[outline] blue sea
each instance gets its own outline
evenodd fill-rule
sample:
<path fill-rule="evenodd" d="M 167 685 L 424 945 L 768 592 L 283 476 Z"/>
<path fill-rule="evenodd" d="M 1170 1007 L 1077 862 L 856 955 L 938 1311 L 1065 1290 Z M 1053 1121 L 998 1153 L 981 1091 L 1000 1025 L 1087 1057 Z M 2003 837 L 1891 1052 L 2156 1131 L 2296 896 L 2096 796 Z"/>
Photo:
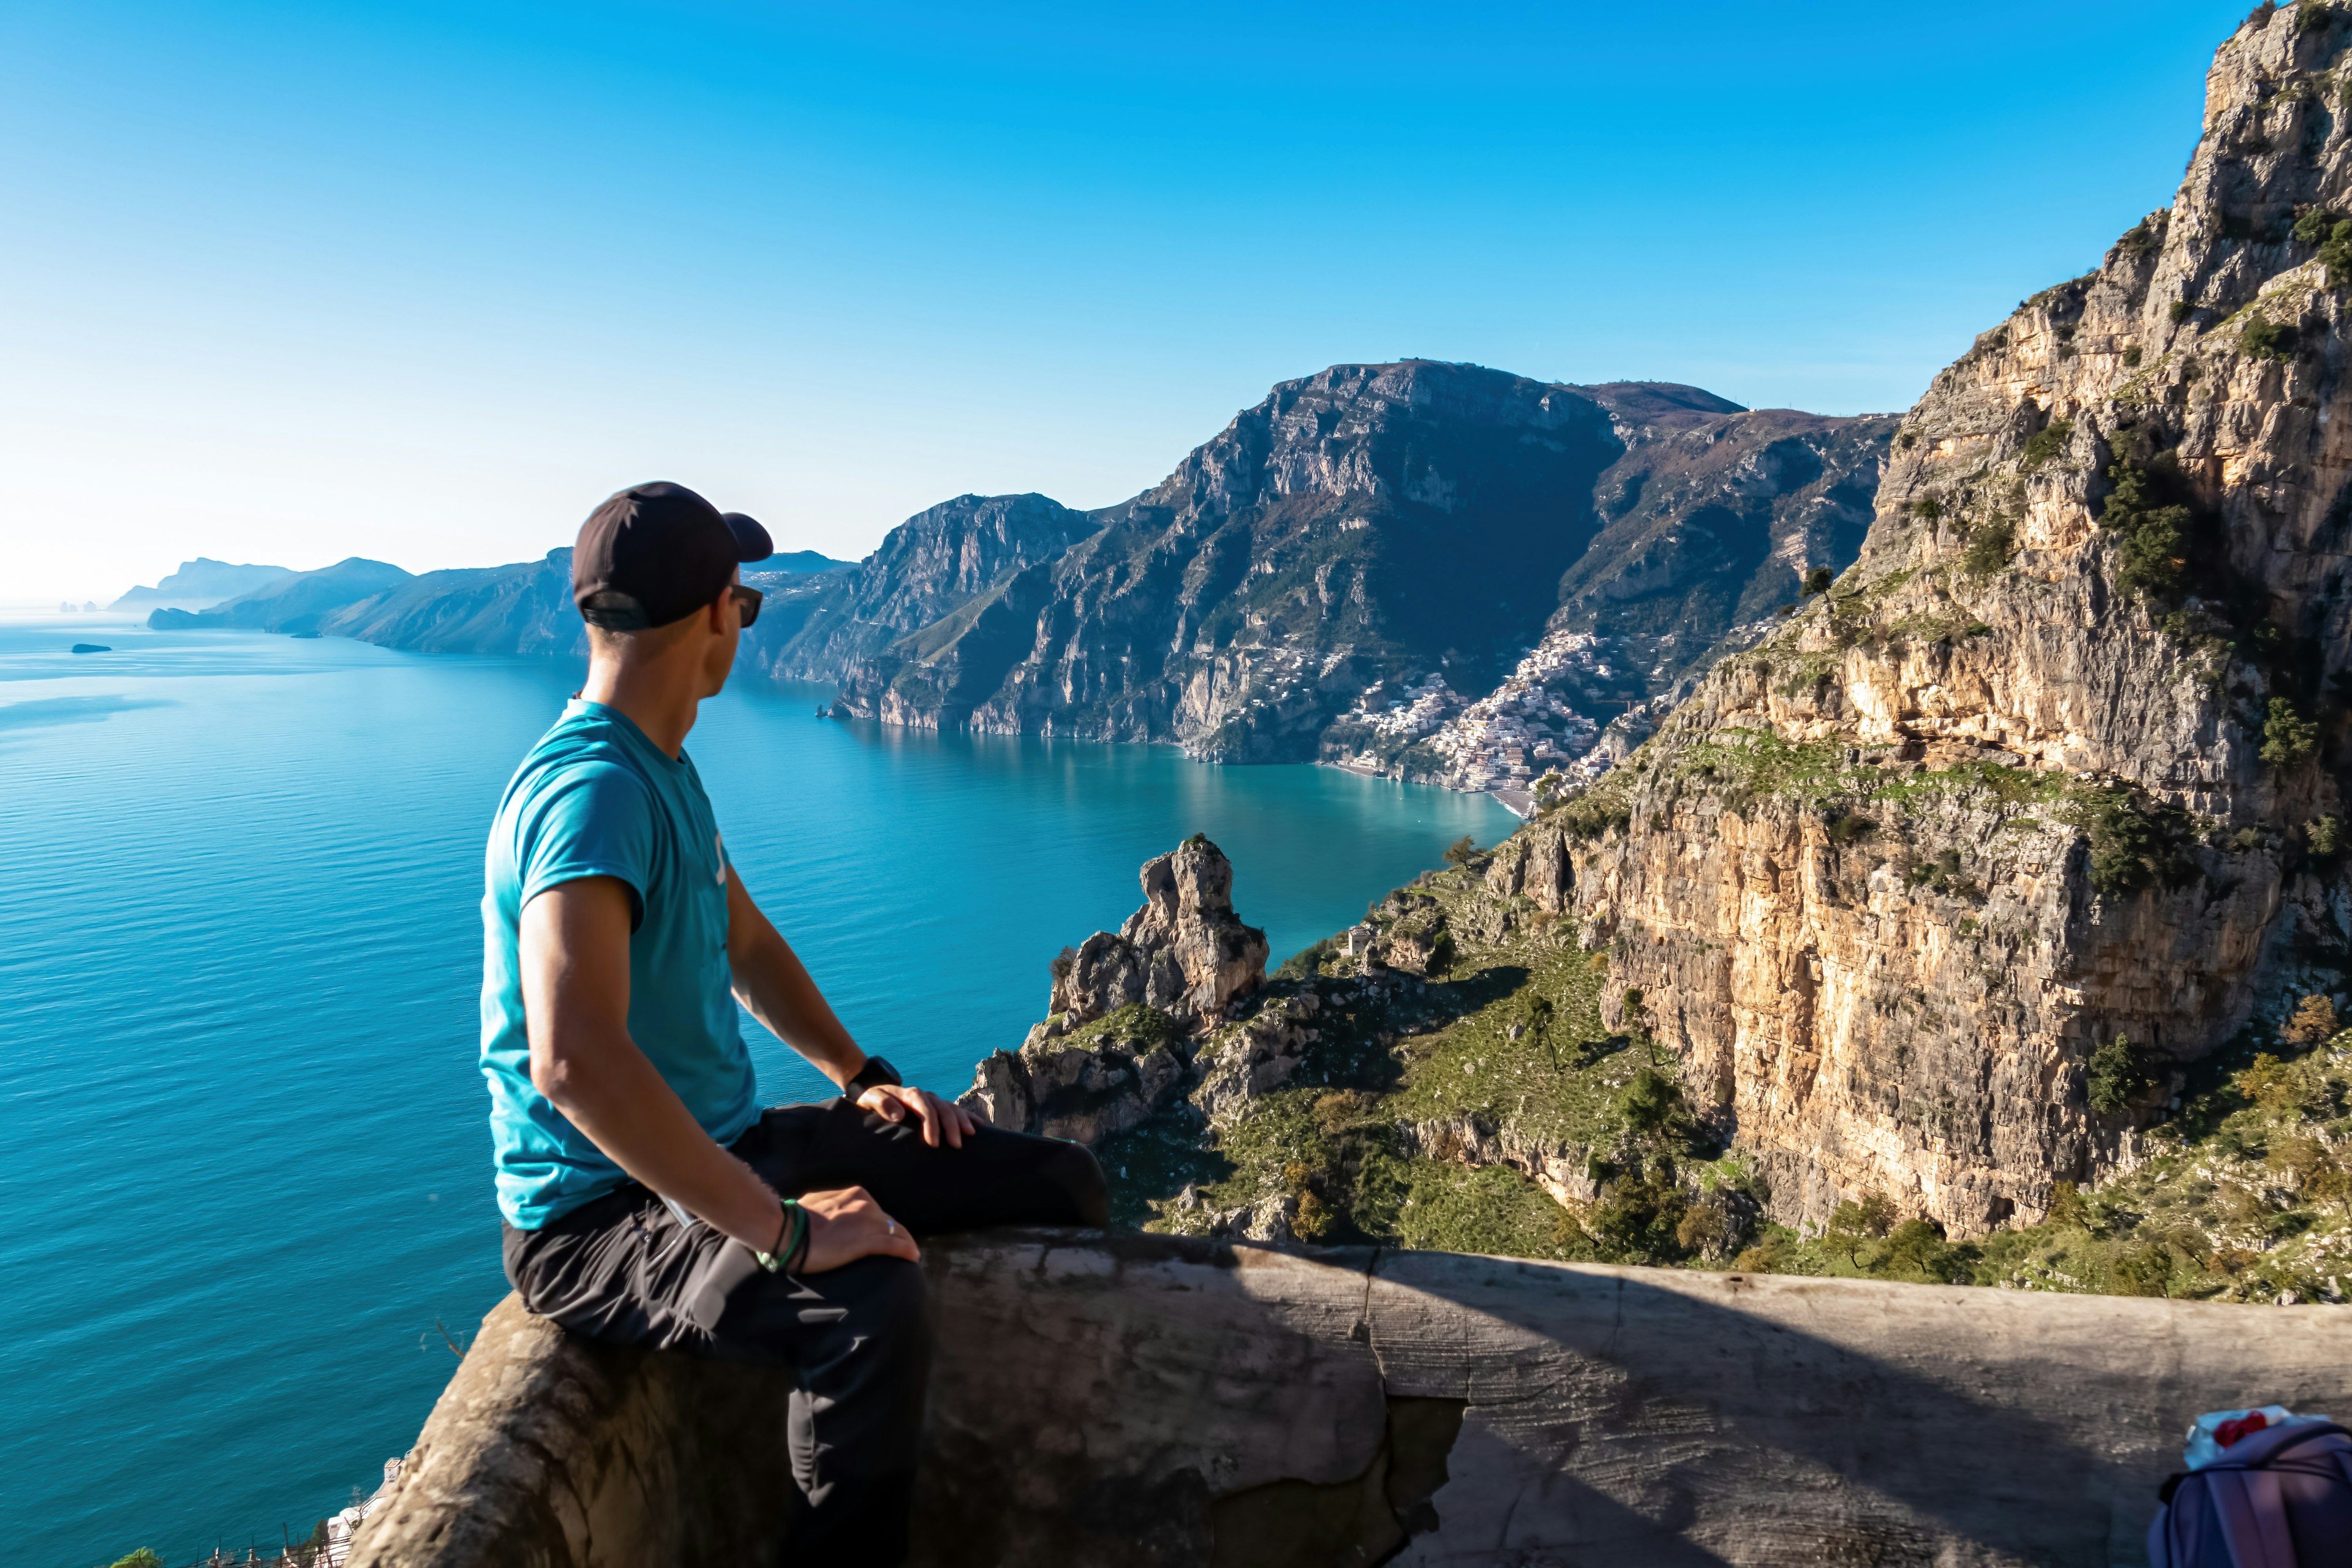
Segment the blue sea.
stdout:
<path fill-rule="evenodd" d="M 300 1538 L 409 1446 L 473 1326 L 502 1293 L 477 1044 L 481 841 L 501 785 L 581 676 L 568 662 L 407 655 L 343 641 L 147 630 L 63 617 L 0 626 L 0 1552 L 28 1564 L 89 1568 L 146 1544 L 178 1564 L 213 1548 Z M 1489 843 L 1512 825 L 1494 802 L 1308 767 L 1203 767 L 1166 748 L 933 735 L 813 718 L 824 689 L 742 682 L 707 706 L 688 745 L 713 795 L 732 859 L 863 1042 L 932 1089 L 960 1092 L 985 1052 L 1014 1047 L 1045 1007 L 1051 956 L 1136 908 L 1139 863 L 1202 830 L 1234 858 L 1236 906 L 1284 955 L 1345 925 L 1465 833 Z M 822 1094 L 819 1076 L 762 1031 L 752 1034 L 765 1096 L 777 1102 Z"/>

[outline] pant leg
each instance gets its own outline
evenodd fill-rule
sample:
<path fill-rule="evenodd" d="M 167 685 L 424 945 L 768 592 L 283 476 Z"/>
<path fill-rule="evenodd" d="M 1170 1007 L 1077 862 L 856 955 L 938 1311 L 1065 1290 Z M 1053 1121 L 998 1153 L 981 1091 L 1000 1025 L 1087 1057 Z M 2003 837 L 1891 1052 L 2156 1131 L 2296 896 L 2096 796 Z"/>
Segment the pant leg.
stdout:
<path fill-rule="evenodd" d="M 1109 1221 L 1107 1184 L 1097 1162 L 1083 1145 L 980 1125 L 958 1148 L 927 1145 L 917 1116 L 894 1123 L 844 1099 L 771 1110 L 736 1150 L 779 1191 L 789 1194 L 858 1185 L 917 1237 L 1002 1225 L 1103 1226 Z"/>
<path fill-rule="evenodd" d="M 929 1327 L 922 1271 L 902 1259 L 870 1257 L 818 1275 L 794 1277 L 763 1271 L 748 1250 L 708 1226 L 682 1224 L 646 1190 L 633 1185 L 533 1232 L 505 1229 L 506 1272 L 530 1310 L 594 1339 L 792 1368 L 797 1384 L 783 1422 L 801 1496 L 791 1500 L 793 1563 L 894 1564 L 902 1559 L 929 1360 Z"/>

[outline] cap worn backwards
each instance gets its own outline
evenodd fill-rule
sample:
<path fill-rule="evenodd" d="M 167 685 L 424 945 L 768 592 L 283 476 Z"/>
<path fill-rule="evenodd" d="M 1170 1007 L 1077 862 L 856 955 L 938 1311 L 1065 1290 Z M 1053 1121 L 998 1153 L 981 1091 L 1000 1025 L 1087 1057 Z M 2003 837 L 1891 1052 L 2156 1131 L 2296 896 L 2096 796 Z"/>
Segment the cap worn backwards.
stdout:
<path fill-rule="evenodd" d="M 609 498 L 592 513 L 580 530 L 572 561 L 574 604 L 589 624 L 610 630 L 638 630 L 671 624 L 710 604 L 727 588 L 739 564 L 766 559 L 773 551 L 769 534 L 758 521 L 741 513 L 720 513 L 705 498 L 679 484 L 657 481 L 633 486 Z"/>

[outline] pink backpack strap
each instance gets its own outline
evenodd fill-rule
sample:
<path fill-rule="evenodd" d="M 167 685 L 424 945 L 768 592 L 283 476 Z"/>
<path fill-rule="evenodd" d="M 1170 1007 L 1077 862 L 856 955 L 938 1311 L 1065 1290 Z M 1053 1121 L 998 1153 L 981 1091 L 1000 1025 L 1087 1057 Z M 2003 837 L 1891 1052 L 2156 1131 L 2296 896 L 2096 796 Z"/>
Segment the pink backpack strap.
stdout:
<path fill-rule="evenodd" d="M 2297 1568 L 2297 1561 L 2289 1531 L 2278 1478 L 2266 1470 L 2214 1469 L 2207 1472 L 2207 1487 L 2233 1568 Z"/>

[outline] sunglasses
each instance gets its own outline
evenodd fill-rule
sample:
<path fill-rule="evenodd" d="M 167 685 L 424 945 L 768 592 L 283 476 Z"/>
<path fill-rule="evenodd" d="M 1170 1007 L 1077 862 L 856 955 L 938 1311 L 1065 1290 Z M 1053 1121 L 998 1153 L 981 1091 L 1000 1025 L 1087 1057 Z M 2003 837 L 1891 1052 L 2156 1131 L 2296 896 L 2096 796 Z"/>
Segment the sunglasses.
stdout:
<path fill-rule="evenodd" d="M 732 584 L 731 592 L 740 608 L 740 626 L 748 629 L 756 622 L 763 601 L 763 595 L 761 590 L 739 584 Z"/>

